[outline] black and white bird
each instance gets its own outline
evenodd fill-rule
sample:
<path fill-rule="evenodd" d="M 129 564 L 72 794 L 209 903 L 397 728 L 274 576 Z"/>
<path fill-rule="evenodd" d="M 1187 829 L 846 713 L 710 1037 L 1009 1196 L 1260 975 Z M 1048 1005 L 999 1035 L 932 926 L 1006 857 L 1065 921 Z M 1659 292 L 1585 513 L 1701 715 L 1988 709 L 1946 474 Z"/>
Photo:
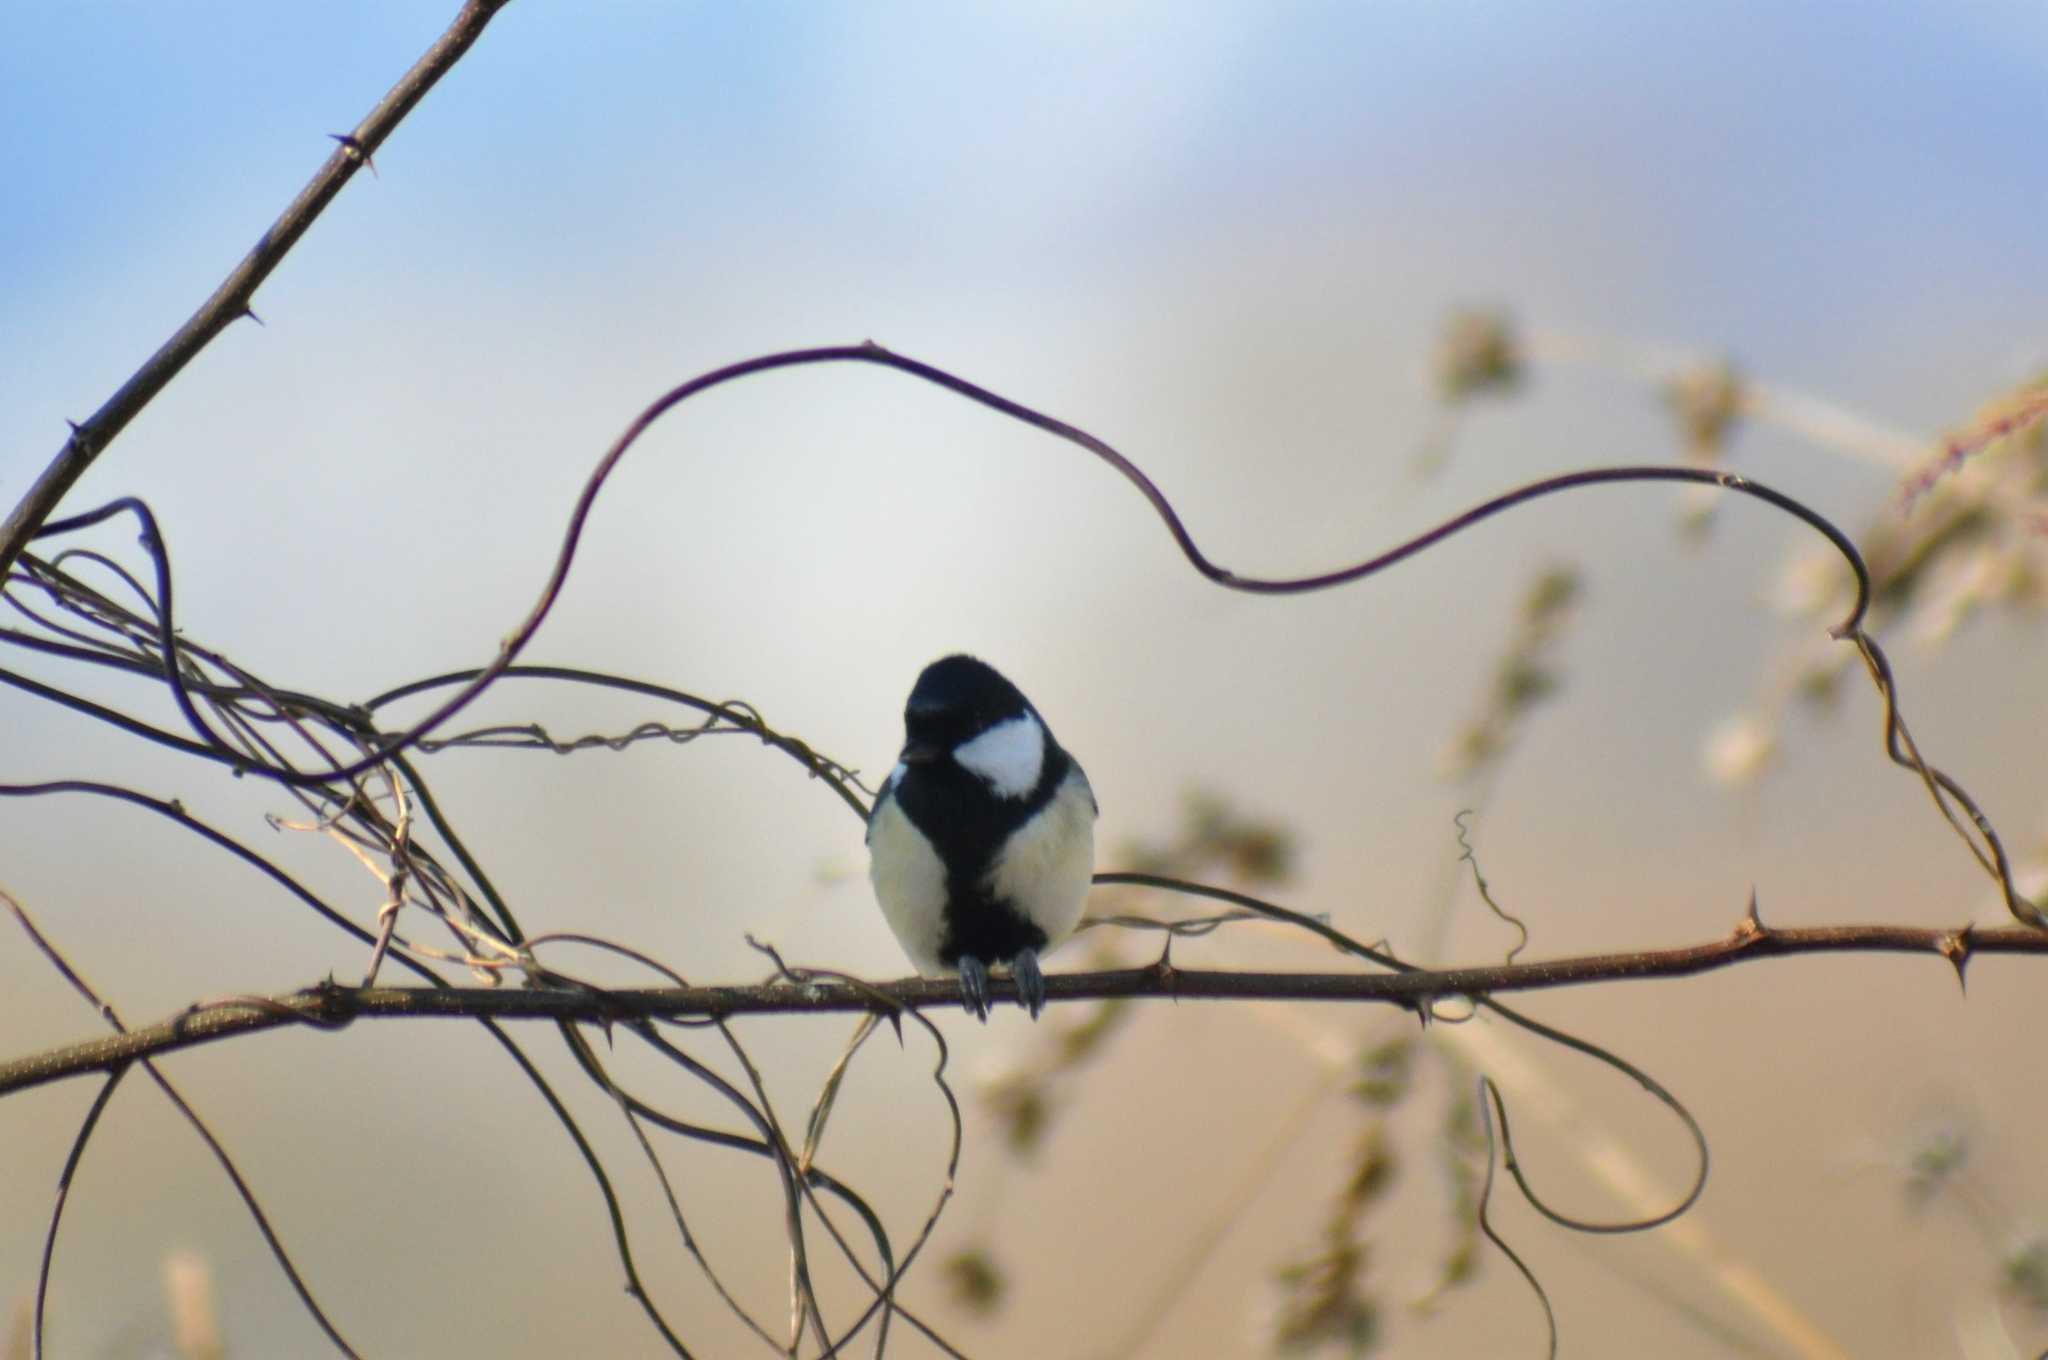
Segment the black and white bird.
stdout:
<path fill-rule="evenodd" d="M 966 1009 L 986 1021 L 990 968 L 1010 970 L 1021 1000 L 1035 1019 L 1047 1000 L 1038 958 L 1073 933 L 1092 877 L 1096 801 L 1082 767 L 1061 747 L 1025 695 L 991 666 L 964 653 L 936 660 L 921 673 L 905 706 L 906 744 L 877 796 L 867 827 L 871 880 L 883 914 L 920 974 L 960 976 Z"/>

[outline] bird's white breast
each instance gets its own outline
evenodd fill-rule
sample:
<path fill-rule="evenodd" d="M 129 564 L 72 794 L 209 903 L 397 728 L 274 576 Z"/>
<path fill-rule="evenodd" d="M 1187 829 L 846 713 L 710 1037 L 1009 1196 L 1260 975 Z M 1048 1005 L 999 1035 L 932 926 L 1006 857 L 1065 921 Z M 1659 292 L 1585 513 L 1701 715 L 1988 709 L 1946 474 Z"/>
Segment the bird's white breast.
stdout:
<path fill-rule="evenodd" d="M 1007 899 L 1018 912 L 1047 934 L 1047 944 L 1041 953 L 1050 951 L 1072 933 L 1080 918 L 1093 871 L 1093 830 L 1097 814 L 1093 793 L 1079 765 L 1074 765 L 1048 805 L 1008 839 L 991 870 L 989 882 L 996 896 Z"/>
<path fill-rule="evenodd" d="M 884 797 L 876 809 L 869 829 L 870 877 L 882 913 L 916 969 L 924 975 L 939 975 L 952 971 L 940 961 L 939 950 L 946 933 L 947 871 L 935 848 L 893 797 Z"/>

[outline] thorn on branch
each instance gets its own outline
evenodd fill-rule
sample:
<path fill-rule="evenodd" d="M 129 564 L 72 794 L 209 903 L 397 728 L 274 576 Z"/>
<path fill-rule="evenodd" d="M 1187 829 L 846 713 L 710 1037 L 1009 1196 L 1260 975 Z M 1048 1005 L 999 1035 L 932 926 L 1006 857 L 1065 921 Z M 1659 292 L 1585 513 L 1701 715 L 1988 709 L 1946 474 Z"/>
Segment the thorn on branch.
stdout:
<path fill-rule="evenodd" d="M 72 438 L 66 439 L 66 450 L 76 454 L 83 459 L 91 459 L 100 453 L 100 444 L 96 444 L 85 426 L 66 415 L 62 423 L 72 427 Z"/>
<path fill-rule="evenodd" d="M 1170 954 L 1173 937 L 1172 932 L 1167 932 L 1165 945 L 1160 956 L 1146 971 L 1157 981 L 1161 993 L 1178 1002 L 1177 970 L 1170 960 Z"/>
<path fill-rule="evenodd" d="M 352 134 L 327 134 L 331 139 L 337 142 L 350 158 L 367 167 L 375 177 L 377 174 L 373 159 L 365 149 L 359 138 Z"/>
<path fill-rule="evenodd" d="M 1937 946 L 1940 953 L 1954 968 L 1958 981 L 1959 989 L 1967 993 L 1966 967 L 1972 956 L 1972 938 L 1974 926 L 1966 925 L 1960 929 L 1942 937 Z"/>
<path fill-rule="evenodd" d="M 1745 913 L 1735 929 L 1735 936 L 1737 940 L 1746 942 L 1765 938 L 1770 934 L 1769 929 L 1761 920 L 1756 889 L 1752 886 Z"/>
<path fill-rule="evenodd" d="M 249 304 L 245 303 L 241 308 L 240 315 L 252 321 L 260 327 L 267 326 L 263 320 Z"/>
<path fill-rule="evenodd" d="M 354 1020 L 354 1012 L 343 999 L 343 990 L 331 975 L 315 987 L 314 993 L 320 1020 L 315 1022 L 320 1027 L 332 1029 L 344 1028 Z"/>
<path fill-rule="evenodd" d="M 96 455 L 97 451 L 93 438 L 88 432 L 86 425 L 66 417 L 65 421 L 70 431 L 68 447 L 83 457 L 90 458 Z"/>

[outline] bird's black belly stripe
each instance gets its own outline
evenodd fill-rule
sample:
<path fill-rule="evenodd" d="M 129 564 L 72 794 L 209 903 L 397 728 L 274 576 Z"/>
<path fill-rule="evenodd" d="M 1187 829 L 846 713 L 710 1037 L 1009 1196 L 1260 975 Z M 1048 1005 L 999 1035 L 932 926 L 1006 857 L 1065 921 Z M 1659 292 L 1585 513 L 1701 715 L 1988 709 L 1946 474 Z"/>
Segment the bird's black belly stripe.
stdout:
<path fill-rule="evenodd" d="M 963 882 L 949 874 L 945 938 L 940 947 L 941 962 L 954 967 L 963 955 L 991 964 L 1006 964 L 1026 949 L 1036 952 L 1045 948 L 1048 938 L 1044 930 L 1024 918 L 1005 900 L 994 897 L 978 882 Z"/>

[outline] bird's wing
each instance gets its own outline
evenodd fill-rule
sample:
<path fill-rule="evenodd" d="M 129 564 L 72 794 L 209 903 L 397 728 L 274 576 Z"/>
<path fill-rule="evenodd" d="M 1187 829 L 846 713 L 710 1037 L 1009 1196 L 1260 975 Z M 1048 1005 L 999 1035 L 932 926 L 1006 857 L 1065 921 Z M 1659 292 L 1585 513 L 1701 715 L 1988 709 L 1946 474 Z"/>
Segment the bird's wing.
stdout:
<path fill-rule="evenodd" d="M 864 839 L 871 844 L 876 819 L 885 803 L 893 799 L 896 785 L 906 769 L 900 761 L 884 780 L 877 793 L 868 815 L 867 828 Z"/>

